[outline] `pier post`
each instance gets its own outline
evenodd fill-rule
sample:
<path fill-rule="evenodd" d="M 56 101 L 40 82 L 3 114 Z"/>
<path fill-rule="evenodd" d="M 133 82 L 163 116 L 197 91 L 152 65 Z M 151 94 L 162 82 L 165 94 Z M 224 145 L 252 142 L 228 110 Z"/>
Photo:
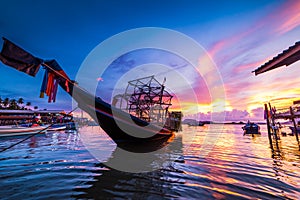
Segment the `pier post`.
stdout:
<path fill-rule="evenodd" d="M 293 111 L 292 106 L 290 106 L 290 110 L 291 118 L 293 122 L 295 133 L 296 138 L 299 148 L 300 151 L 300 146 L 298 134 L 297 127 L 295 120 L 294 112 Z"/>
<path fill-rule="evenodd" d="M 265 113 L 267 125 L 268 135 L 270 146 L 273 151 L 273 147 L 271 134 L 271 130 L 269 118 L 269 113 L 267 104 L 264 104 L 265 108 L 265 112 L 267 113 Z"/>
<path fill-rule="evenodd" d="M 270 101 L 268 104 L 269 106 L 271 118 L 272 126 L 273 133 L 276 141 L 278 141 L 279 138 L 280 140 L 278 132 L 280 131 L 276 128 L 275 124 L 276 125 L 274 116 L 275 112 L 274 114 L 270 103 Z"/>

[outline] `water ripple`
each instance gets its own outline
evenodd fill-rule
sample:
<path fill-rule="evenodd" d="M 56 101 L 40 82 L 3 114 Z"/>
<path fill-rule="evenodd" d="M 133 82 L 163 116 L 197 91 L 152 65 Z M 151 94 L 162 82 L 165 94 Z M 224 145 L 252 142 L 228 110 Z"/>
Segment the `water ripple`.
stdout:
<path fill-rule="evenodd" d="M 270 150 L 265 128 L 262 129 L 261 137 L 243 137 L 240 125 L 206 125 L 211 127 L 212 133 L 219 136 L 210 152 L 206 155 L 200 154 L 209 127 L 200 127 L 192 128 L 183 126 L 184 130 L 177 138 L 177 142 L 181 142 L 182 149 L 173 152 L 177 160 L 157 171 L 140 174 L 125 173 L 106 167 L 105 162 L 113 156 L 115 146 L 99 128 L 88 128 L 81 132 L 91 139 L 91 147 L 102 149 L 106 159 L 101 163 L 92 156 L 81 142 L 78 133 L 65 133 L 61 132 L 41 134 L 5 152 L 0 155 L 1 199 L 101 199 L 105 198 L 130 199 L 172 199 L 176 198 L 183 199 L 298 199 L 300 195 L 300 153 L 293 137 L 282 137 L 277 149 Z M 4 148 L 22 139 L 22 137 L 0 138 L 0 148 Z M 96 139 L 95 134 L 101 134 L 102 138 L 100 142 Z M 194 139 L 188 136 L 196 131 Z"/>

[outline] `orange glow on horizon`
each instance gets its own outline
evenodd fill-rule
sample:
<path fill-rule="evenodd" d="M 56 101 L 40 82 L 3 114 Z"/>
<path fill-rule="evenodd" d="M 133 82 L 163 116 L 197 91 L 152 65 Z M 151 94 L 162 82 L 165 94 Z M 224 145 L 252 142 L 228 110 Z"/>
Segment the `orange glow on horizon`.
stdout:
<path fill-rule="evenodd" d="M 180 110 L 185 114 L 187 115 L 200 113 L 206 113 L 204 114 L 215 112 L 232 111 L 233 109 L 233 107 L 231 106 L 229 101 L 219 100 L 219 99 L 215 101 L 210 103 L 204 103 L 184 102 L 177 103 L 179 102 L 177 102 L 172 105 L 169 110 L 171 111 Z"/>

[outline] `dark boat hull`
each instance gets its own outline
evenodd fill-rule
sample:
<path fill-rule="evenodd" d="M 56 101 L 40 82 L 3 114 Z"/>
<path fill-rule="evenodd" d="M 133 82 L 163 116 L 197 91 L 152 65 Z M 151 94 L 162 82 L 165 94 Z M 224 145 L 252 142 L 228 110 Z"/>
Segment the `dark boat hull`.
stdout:
<path fill-rule="evenodd" d="M 60 86 L 76 100 L 80 108 L 88 113 L 94 120 L 98 122 L 101 127 L 111 138 L 118 146 L 122 146 L 124 143 L 128 143 L 138 145 L 143 145 L 147 144 L 151 145 L 157 142 L 163 145 L 173 134 L 171 130 L 156 126 L 140 119 L 112 106 L 101 99 L 96 97 L 90 93 L 79 87 L 76 83 L 72 82 L 55 60 L 44 61 L 32 55 L 8 40 L 4 38 L 4 42 L 1 54 L 1 61 L 5 64 L 34 77 L 41 65 L 45 67 L 50 74 L 54 75 L 56 81 L 58 81 Z M 49 97 L 54 94 L 48 90 L 53 90 L 53 76 L 47 76 L 52 81 L 48 81 L 45 75 L 42 86 L 42 95 L 45 91 Z M 156 144 L 154 147 L 160 145 Z M 49 98 L 50 102 L 52 98 Z"/>
<path fill-rule="evenodd" d="M 135 152 L 149 152 L 154 150 L 159 149 L 166 145 L 168 141 L 174 134 L 171 130 L 151 124 L 110 105 L 102 100 L 101 98 L 95 97 L 88 92 L 74 85 L 73 87 L 70 87 L 69 94 L 77 101 L 79 108 L 85 111 L 91 116 L 119 147 L 123 149 Z M 67 91 L 65 87 L 65 84 L 61 84 L 61 87 Z"/>
<path fill-rule="evenodd" d="M 244 135 L 249 134 L 261 134 L 260 131 L 260 127 L 256 124 L 247 124 L 241 128 L 244 130 Z"/>

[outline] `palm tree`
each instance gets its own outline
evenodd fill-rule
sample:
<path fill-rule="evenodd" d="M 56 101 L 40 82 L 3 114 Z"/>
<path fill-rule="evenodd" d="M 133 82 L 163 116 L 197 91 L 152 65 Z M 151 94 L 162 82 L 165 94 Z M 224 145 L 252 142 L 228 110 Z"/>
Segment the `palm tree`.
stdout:
<path fill-rule="evenodd" d="M 8 106 L 10 101 L 9 98 L 5 98 L 3 102 L 3 103 L 4 108 L 8 108 L 6 107 Z"/>
<path fill-rule="evenodd" d="M 26 105 L 28 107 L 32 106 L 31 105 L 31 102 L 27 102 Z"/>
<path fill-rule="evenodd" d="M 17 102 L 15 99 L 12 99 L 10 100 L 9 109 L 15 109 L 13 110 L 19 109 L 19 105 L 18 107 Z"/>
<path fill-rule="evenodd" d="M 34 110 L 37 110 L 38 108 L 38 106 L 34 106 Z"/>
<path fill-rule="evenodd" d="M 24 103 L 24 99 L 23 98 L 19 98 L 17 102 L 17 104 L 19 105 L 20 109 Z"/>

